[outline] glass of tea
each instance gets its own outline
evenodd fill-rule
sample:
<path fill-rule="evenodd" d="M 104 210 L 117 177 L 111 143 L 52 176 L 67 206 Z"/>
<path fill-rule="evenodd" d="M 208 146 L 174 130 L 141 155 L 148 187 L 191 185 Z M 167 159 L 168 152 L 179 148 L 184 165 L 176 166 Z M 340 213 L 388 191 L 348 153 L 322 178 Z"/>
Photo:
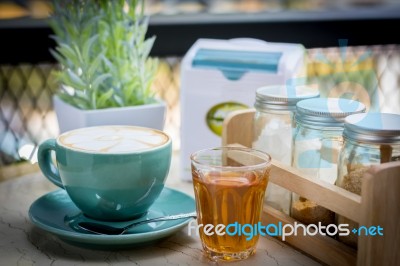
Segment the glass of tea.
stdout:
<path fill-rule="evenodd" d="M 191 155 L 191 164 L 197 214 L 197 227 L 205 254 L 210 259 L 214 261 L 222 260 L 226 261 L 246 259 L 255 252 L 259 236 L 257 228 L 259 224 L 263 203 L 264 195 L 269 179 L 271 157 L 266 153 L 248 148 L 232 147 L 221 147 L 212 149 L 202 150 Z"/>

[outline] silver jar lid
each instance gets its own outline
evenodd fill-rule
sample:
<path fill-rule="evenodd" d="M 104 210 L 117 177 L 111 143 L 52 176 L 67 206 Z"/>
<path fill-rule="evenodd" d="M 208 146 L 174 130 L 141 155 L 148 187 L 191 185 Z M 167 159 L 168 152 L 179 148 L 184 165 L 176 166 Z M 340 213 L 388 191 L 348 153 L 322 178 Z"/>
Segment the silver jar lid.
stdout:
<path fill-rule="evenodd" d="M 298 102 L 296 106 L 296 120 L 300 123 L 307 124 L 312 126 L 333 127 L 343 127 L 344 121 L 347 116 L 354 114 L 361 113 L 365 112 L 366 109 L 365 105 L 358 101 L 340 98 L 317 98 L 315 99 L 309 99 Z"/>
<path fill-rule="evenodd" d="M 254 107 L 258 110 L 264 111 L 267 110 L 277 110 L 288 111 L 286 110 L 294 111 L 296 108 L 296 103 L 302 100 L 306 99 L 319 97 L 319 92 L 308 87 L 290 87 L 277 85 L 275 86 L 266 86 L 258 88 L 256 92 L 256 101 Z"/>
<path fill-rule="evenodd" d="M 395 114 L 383 113 L 368 113 L 364 114 L 357 114 L 348 116 L 345 120 L 343 136 L 350 139 L 357 141 L 369 143 L 400 143 L 400 115 Z"/>

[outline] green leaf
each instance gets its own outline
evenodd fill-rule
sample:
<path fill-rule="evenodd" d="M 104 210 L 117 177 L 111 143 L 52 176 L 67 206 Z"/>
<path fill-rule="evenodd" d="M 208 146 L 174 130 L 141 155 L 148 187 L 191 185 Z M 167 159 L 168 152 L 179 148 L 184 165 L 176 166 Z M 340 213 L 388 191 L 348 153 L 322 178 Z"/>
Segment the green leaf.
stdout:
<path fill-rule="evenodd" d="M 81 69 L 83 64 L 84 66 L 85 61 L 83 59 L 80 48 L 75 42 L 73 45 L 73 47 L 77 56 L 78 61 L 80 65 L 80 67 Z"/>
<path fill-rule="evenodd" d="M 121 107 L 125 106 L 123 99 L 119 96 L 115 94 L 113 94 L 112 98 L 114 99 L 117 105 Z"/>
<path fill-rule="evenodd" d="M 59 54 L 59 53 L 52 49 L 49 50 L 52 55 L 60 64 L 64 64 L 66 63 L 65 60 L 66 62 L 65 58 L 61 57 L 63 56 Z"/>
<path fill-rule="evenodd" d="M 75 28 L 74 21 L 69 22 L 71 23 L 66 23 L 65 26 L 66 33 L 71 37 L 75 37 L 79 36 L 79 32 L 77 28 L 76 26 Z"/>
<path fill-rule="evenodd" d="M 103 60 L 104 63 L 106 68 L 105 67 L 106 72 L 110 72 L 115 73 L 117 71 L 116 66 L 114 66 L 112 62 L 106 57 L 104 55 Z"/>
<path fill-rule="evenodd" d="M 90 53 L 94 43 L 97 41 L 99 36 L 97 34 L 93 36 L 84 43 L 82 50 L 82 57 L 84 62 L 89 62 L 90 60 Z"/>
<path fill-rule="evenodd" d="M 63 101 L 80 109 L 85 109 L 83 110 L 89 109 L 89 105 L 87 101 L 81 98 L 75 97 L 71 97 L 70 95 L 61 93 L 60 92 L 59 96 Z"/>
<path fill-rule="evenodd" d="M 101 74 L 101 75 L 94 79 L 93 83 L 91 85 L 91 89 L 95 91 L 98 90 L 99 87 L 101 83 L 105 81 L 106 79 L 111 78 L 111 74 L 109 73 L 104 73 L 106 74 Z"/>
<path fill-rule="evenodd" d="M 104 93 L 98 98 L 97 103 L 98 108 L 100 108 L 105 105 L 106 101 L 107 101 L 113 96 L 114 92 L 115 91 L 111 88 L 106 92 Z"/>
<path fill-rule="evenodd" d="M 50 35 L 49 37 L 54 40 L 56 41 L 54 42 L 58 43 L 56 44 L 63 43 L 63 41 L 59 36 L 55 35 Z"/>
<path fill-rule="evenodd" d="M 152 37 L 148 39 L 144 42 L 143 47 L 141 53 L 141 57 L 143 58 L 147 58 L 149 55 L 154 43 L 156 38 L 155 37 L 154 35 L 153 37 Z"/>
<path fill-rule="evenodd" d="M 78 89 L 83 90 L 87 88 L 87 86 L 86 85 L 78 75 L 69 69 L 68 69 L 66 73 L 67 74 L 66 76 L 71 82 L 70 86 L 71 85 L 72 85 L 71 87 L 75 88 L 73 89 Z"/>
<path fill-rule="evenodd" d="M 92 15 L 93 17 L 88 20 L 84 25 L 81 34 L 82 38 L 87 39 L 94 35 L 98 31 L 97 28 L 98 23 L 101 18 L 101 14 L 95 14 L 97 15 Z M 90 13 L 87 15 L 91 15 Z"/>
<path fill-rule="evenodd" d="M 79 64 L 77 56 L 75 53 L 75 51 L 69 46 L 63 43 L 60 43 L 56 49 L 61 54 L 66 58 L 76 63 L 77 64 Z"/>
<path fill-rule="evenodd" d="M 104 58 L 104 54 L 102 53 L 101 53 L 97 55 L 90 65 L 86 70 L 86 76 L 90 78 L 95 76 L 95 72 L 98 70 L 101 70 L 101 63 L 102 63 Z"/>
<path fill-rule="evenodd" d="M 74 96 L 78 97 L 76 98 L 84 99 L 89 102 L 90 101 L 89 97 L 85 91 L 77 91 L 73 92 L 76 94 Z"/>

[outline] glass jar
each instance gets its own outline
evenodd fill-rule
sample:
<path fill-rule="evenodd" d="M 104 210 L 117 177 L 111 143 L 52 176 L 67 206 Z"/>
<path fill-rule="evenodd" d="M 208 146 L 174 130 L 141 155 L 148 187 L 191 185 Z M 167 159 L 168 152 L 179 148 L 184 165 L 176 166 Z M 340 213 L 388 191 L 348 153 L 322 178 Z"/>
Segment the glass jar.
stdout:
<path fill-rule="evenodd" d="M 365 111 L 365 106 L 361 103 L 353 100 L 334 98 L 320 98 L 301 101 L 297 103 L 296 114 L 297 129 L 294 137 L 293 156 L 292 166 L 298 169 L 310 178 L 320 179 L 334 185 L 337 178 L 337 165 L 339 152 L 342 145 L 342 136 L 344 119 L 349 115 Z M 319 221 L 324 225 L 334 224 L 335 220 L 335 216 L 333 212 L 318 205 L 314 202 L 293 193 L 292 197 L 291 216 L 302 223 L 309 224 L 318 224 Z"/>
<path fill-rule="evenodd" d="M 392 114 L 368 113 L 362 114 L 352 115 L 346 118 L 343 131 L 344 145 L 340 152 L 338 170 L 338 177 L 336 185 L 356 194 L 360 195 L 363 175 L 371 166 L 392 161 L 400 161 L 400 115 Z M 357 235 L 350 232 L 349 236 L 338 236 L 339 241 L 357 248 Z M 337 224 L 349 224 L 349 230 L 358 229 L 357 223 L 343 216 L 336 215 L 336 220 Z"/>
<path fill-rule="evenodd" d="M 296 103 L 301 100 L 305 99 L 318 97 L 319 93 L 306 87 L 293 89 L 282 86 L 268 86 L 257 89 L 255 105 L 256 111 L 254 118 L 253 139 L 252 147 L 270 154 L 272 158 L 280 161 L 286 165 L 291 165 L 292 145 L 293 133 L 295 128 L 294 113 L 296 107 Z M 275 184 L 269 183 L 267 189 L 265 199 L 265 203 L 287 214 L 290 212 L 291 192 Z"/>

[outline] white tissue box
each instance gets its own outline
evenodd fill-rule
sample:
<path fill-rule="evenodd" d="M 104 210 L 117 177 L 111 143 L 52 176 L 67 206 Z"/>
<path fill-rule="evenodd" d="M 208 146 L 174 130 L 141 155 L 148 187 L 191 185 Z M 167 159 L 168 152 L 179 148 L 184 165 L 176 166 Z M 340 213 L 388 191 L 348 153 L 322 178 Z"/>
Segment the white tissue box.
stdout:
<path fill-rule="evenodd" d="M 221 134 L 223 119 L 230 111 L 244 108 L 253 107 L 255 100 L 255 92 L 258 87 L 269 85 L 281 85 L 298 75 L 303 66 L 304 49 L 301 44 L 270 43 L 259 40 L 249 39 L 217 40 L 209 39 L 198 39 L 184 56 L 181 67 L 181 179 L 191 181 L 190 156 L 193 152 L 203 149 L 221 146 Z"/>

